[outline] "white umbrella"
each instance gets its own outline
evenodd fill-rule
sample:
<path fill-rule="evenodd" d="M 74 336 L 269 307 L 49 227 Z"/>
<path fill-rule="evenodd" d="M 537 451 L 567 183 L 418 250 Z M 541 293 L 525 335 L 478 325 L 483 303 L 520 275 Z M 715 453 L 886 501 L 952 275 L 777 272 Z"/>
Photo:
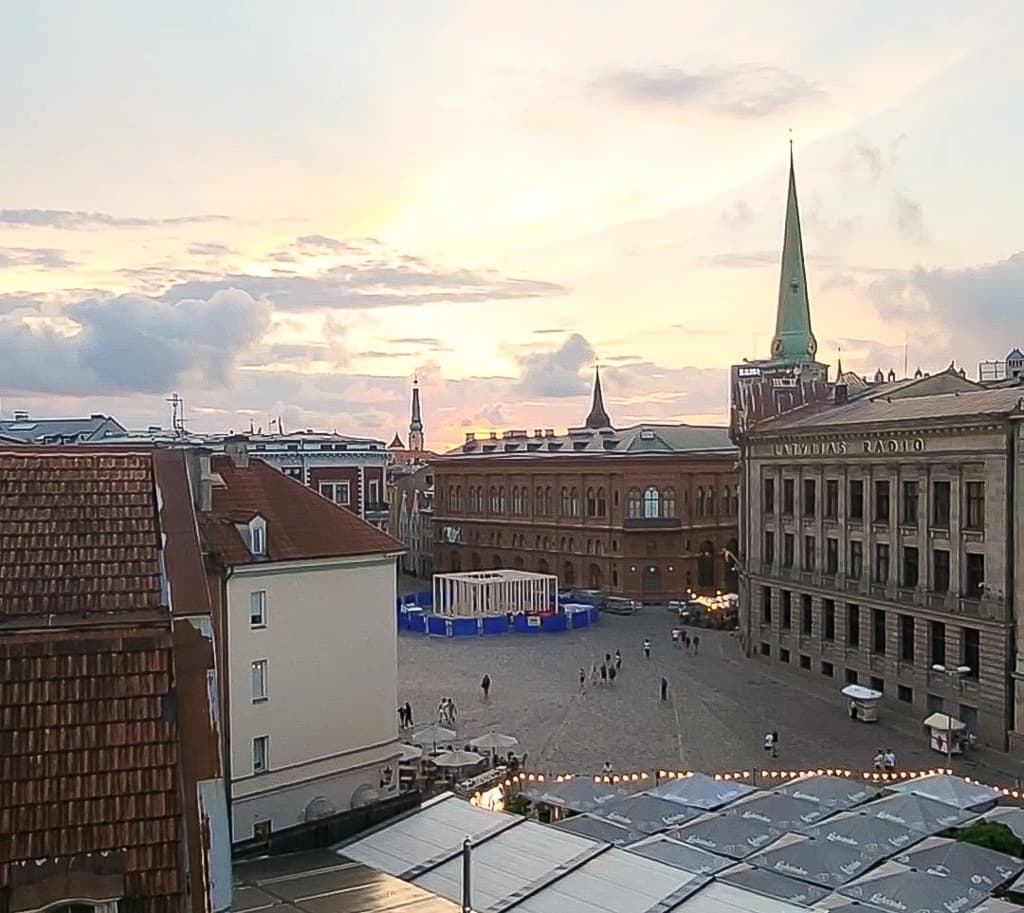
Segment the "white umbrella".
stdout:
<path fill-rule="evenodd" d="M 423 745 L 429 744 L 435 747 L 438 742 L 445 742 L 454 740 L 456 737 L 456 732 L 439 725 L 433 724 L 414 734 L 412 738 L 412 742 Z"/>
<path fill-rule="evenodd" d="M 519 744 L 517 738 L 499 733 L 492 732 L 471 740 L 469 744 L 475 748 L 494 751 L 494 750 L 514 748 Z"/>
<path fill-rule="evenodd" d="M 400 762 L 407 762 L 419 759 L 422 755 L 424 751 L 420 748 L 409 744 L 400 744 Z"/>
<path fill-rule="evenodd" d="M 460 750 L 453 750 L 440 755 L 434 759 L 434 763 L 438 766 L 443 767 L 458 768 L 472 766 L 479 763 L 483 760 L 483 756 L 475 752 Z"/>

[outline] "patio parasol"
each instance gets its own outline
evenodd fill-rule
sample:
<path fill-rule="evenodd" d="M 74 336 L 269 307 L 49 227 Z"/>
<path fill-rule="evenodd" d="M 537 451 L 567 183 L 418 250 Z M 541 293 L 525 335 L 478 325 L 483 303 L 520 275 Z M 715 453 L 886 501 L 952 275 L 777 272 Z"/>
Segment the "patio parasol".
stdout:
<path fill-rule="evenodd" d="M 408 762 L 416 760 L 422 756 L 423 752 L 422 748 L 412 745 L 403 743 L 399 746 L 400 750 L 400 762 Z"/>
<path fill-rule="evenodd" d="M 460 750 L 447 751 L 434 759 L 434 763 L 439 767 L 458 768 L 473 766 L 483 761 L 483 756 L 475 752 Z"/>
<path fill-rule="evenodd" d="M 411 741 L 420 745 L 431 745 L 436 749 L 437 742 L 450 742 L 456 738 L 456 731 L 434 724 L 433 724 L 414 734 Z"/>
<path fill-rule="evenodd" d="M 492 751 L 514 748 L 519 744 L 517 738 L 492 731 L 489 733 L 471 740 L 469 744 L 474 748 Z"/>

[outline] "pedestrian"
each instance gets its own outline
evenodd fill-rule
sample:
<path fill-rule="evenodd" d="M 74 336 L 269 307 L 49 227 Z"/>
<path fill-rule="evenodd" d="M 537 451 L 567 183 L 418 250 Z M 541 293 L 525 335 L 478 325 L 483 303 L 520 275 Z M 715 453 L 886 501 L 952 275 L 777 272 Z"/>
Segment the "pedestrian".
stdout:
<path fill-rule="evenodd" d="M 403 731 L 406 727 L 405 705 L 397 707 L 397 711 L 399 719 L 399 729 Z"/>
<path fill-rule="evenodd" d="M 773 739 L 772 734 L 773 733 L 769 732 L 765 734 L 763 741 L 763 747 L 765 752 L 772 752 L 773 748 Z"/>
<path fill-rule="evenodd" d="M 615 667 L 617 670 L 621 670 L 622 660 L 622 656 L 620 650 L 616 648 L 615 655 Z"/>
<path fill-rule="evenodd" d="M 689 632 L 684 630 L 682 634 L 682 643 L 683 649 L 687 652 L 689 652 L 690 642 L 690 636 Z"/>
<path fill-rule="evenodd" d="M 438 724 L 443 725 L 447 720 L 447 698 L 443 697 L 439 702 L 437 716 Z"/>
<path fill-rule="evenodd" d="M 897 764 L 895 752 L 891 748 L 887 748 L 884 754 L 883 761 L 884 771 L 891 772 L 895 771 Z"/>
<path fill-rule="evenodd" d="M 668 691 L 668 683 L 667 679 L 663 675 L 660 682 L 660 693 L 661 701 L 663 702 L 667 701 Z"/>
<path fill-rule="evenodd" d="M 700 640 L 699 635 L 694 634 L 692 639 L 693 649 L 693 653 L 695 656 L 698 652 Z"/>
<path fill-rule="evenodd" d="M 873 767 L 875 771 L 880 772 L 884 769 L 885 759 L 885 754 L 881 748 L 877 748 L 873 760 Z"/>
<path fill-rule="evenodd" d="M 857 720 L 857 706 L 856 701 L 850 700 L 848 705 L 849 715 L 852 720 Z"/>
<path fill-rule="evenodd" d="M 581 693 L 585 690 L 586 678 L 586 672 L 584 668 L 581 666 L 578 673 L 579 689 Z"/>
<path fill-rule="evenodd" d="M 410 702 L 407 701 L 404 706 L 406 724 L 407 728 L 413 728 L 413 710 Z"/>
<path fill-rule="evenodd" d="M 610 684 L 614 684 L 617 673 L 615 666 L 611 666 L 608 671 Z"/>
<path fill-rule="evenodd" d="M 614 771 L 610 760 L 606 760 L 603 765 L 602 770 L 603 774 L 610 774 Z"/>
<path fill-rule="evenodd" d="M 678 629 L 673 628 L 671 632 L 671 639 L 673 648 L 677 647 L 680 642 L 680 633 Z"/>
<path fill-rule="evenodd" d="M 449 697 L 448 700 L 448 713 L 449 723 L 454 726 L 456 723 L 458 712 L 456 705 L 453 698 Z"/>
<path fill-rule="evenodd" d="M 773 729 L 772 734 L 772 755 L 774 759 L 778 757 L 777 753 L 779 742 L 779 734 L 777 729 Z"/>
<path fill-rule="evenodd" d="M 608 666 L 603 662 L 600 667 L 600 671 L 601 681 L 603 682 L 607 681 L 608 675 Z"/>
<path fill-rule="evenodd" d="M 605 663 L 610 666 L 612 663 L 612 656 L 610 653 L 606 653 L 605 656 Z"/>
<path fill-rule="evenodd" d="M 651 650 L 651 643 L 649 639 L 645 637 L 643 641 L 643 651 L 646 659 L 650 660 Z"/>
<path fill-rule="evenodd" d="M 489 699 L 489 692 L 491 685 L 489 674 L 485 673 L 481 681 L 481 686 L 484 700 Z"/>
<path fill-rule="evenodd" d="M 599 678 L 599 672 L 598 667 L 596 662 L 594 662 L 591 669 L 590 678 L 592 683 L 596 684 Z"/>

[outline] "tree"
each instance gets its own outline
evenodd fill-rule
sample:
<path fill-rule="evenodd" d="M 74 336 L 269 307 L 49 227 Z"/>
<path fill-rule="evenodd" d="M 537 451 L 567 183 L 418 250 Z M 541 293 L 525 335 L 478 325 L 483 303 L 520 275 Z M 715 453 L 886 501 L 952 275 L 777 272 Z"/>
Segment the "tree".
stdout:
<path fill-rule="evenodd" d="M 1020 858 L 1024 856 L 1024 843 L 1007 825 L 1000 823 L 983 820 L 958 830 L 956 836 L 957 841 L 968 843 Z"/>

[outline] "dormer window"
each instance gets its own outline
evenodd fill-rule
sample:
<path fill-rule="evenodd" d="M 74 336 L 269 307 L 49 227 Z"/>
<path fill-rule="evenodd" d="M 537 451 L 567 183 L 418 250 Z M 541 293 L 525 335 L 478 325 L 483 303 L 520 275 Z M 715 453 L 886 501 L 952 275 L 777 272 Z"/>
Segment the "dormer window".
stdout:
<path fill-rule="evenodd" d="M 248 523 L 249 541 L 250 552 L 255 557 L 265 557 L 267 554 L 267 537 L 266 522 L 264 518 L 258 515 L 252 518 Z"/>

